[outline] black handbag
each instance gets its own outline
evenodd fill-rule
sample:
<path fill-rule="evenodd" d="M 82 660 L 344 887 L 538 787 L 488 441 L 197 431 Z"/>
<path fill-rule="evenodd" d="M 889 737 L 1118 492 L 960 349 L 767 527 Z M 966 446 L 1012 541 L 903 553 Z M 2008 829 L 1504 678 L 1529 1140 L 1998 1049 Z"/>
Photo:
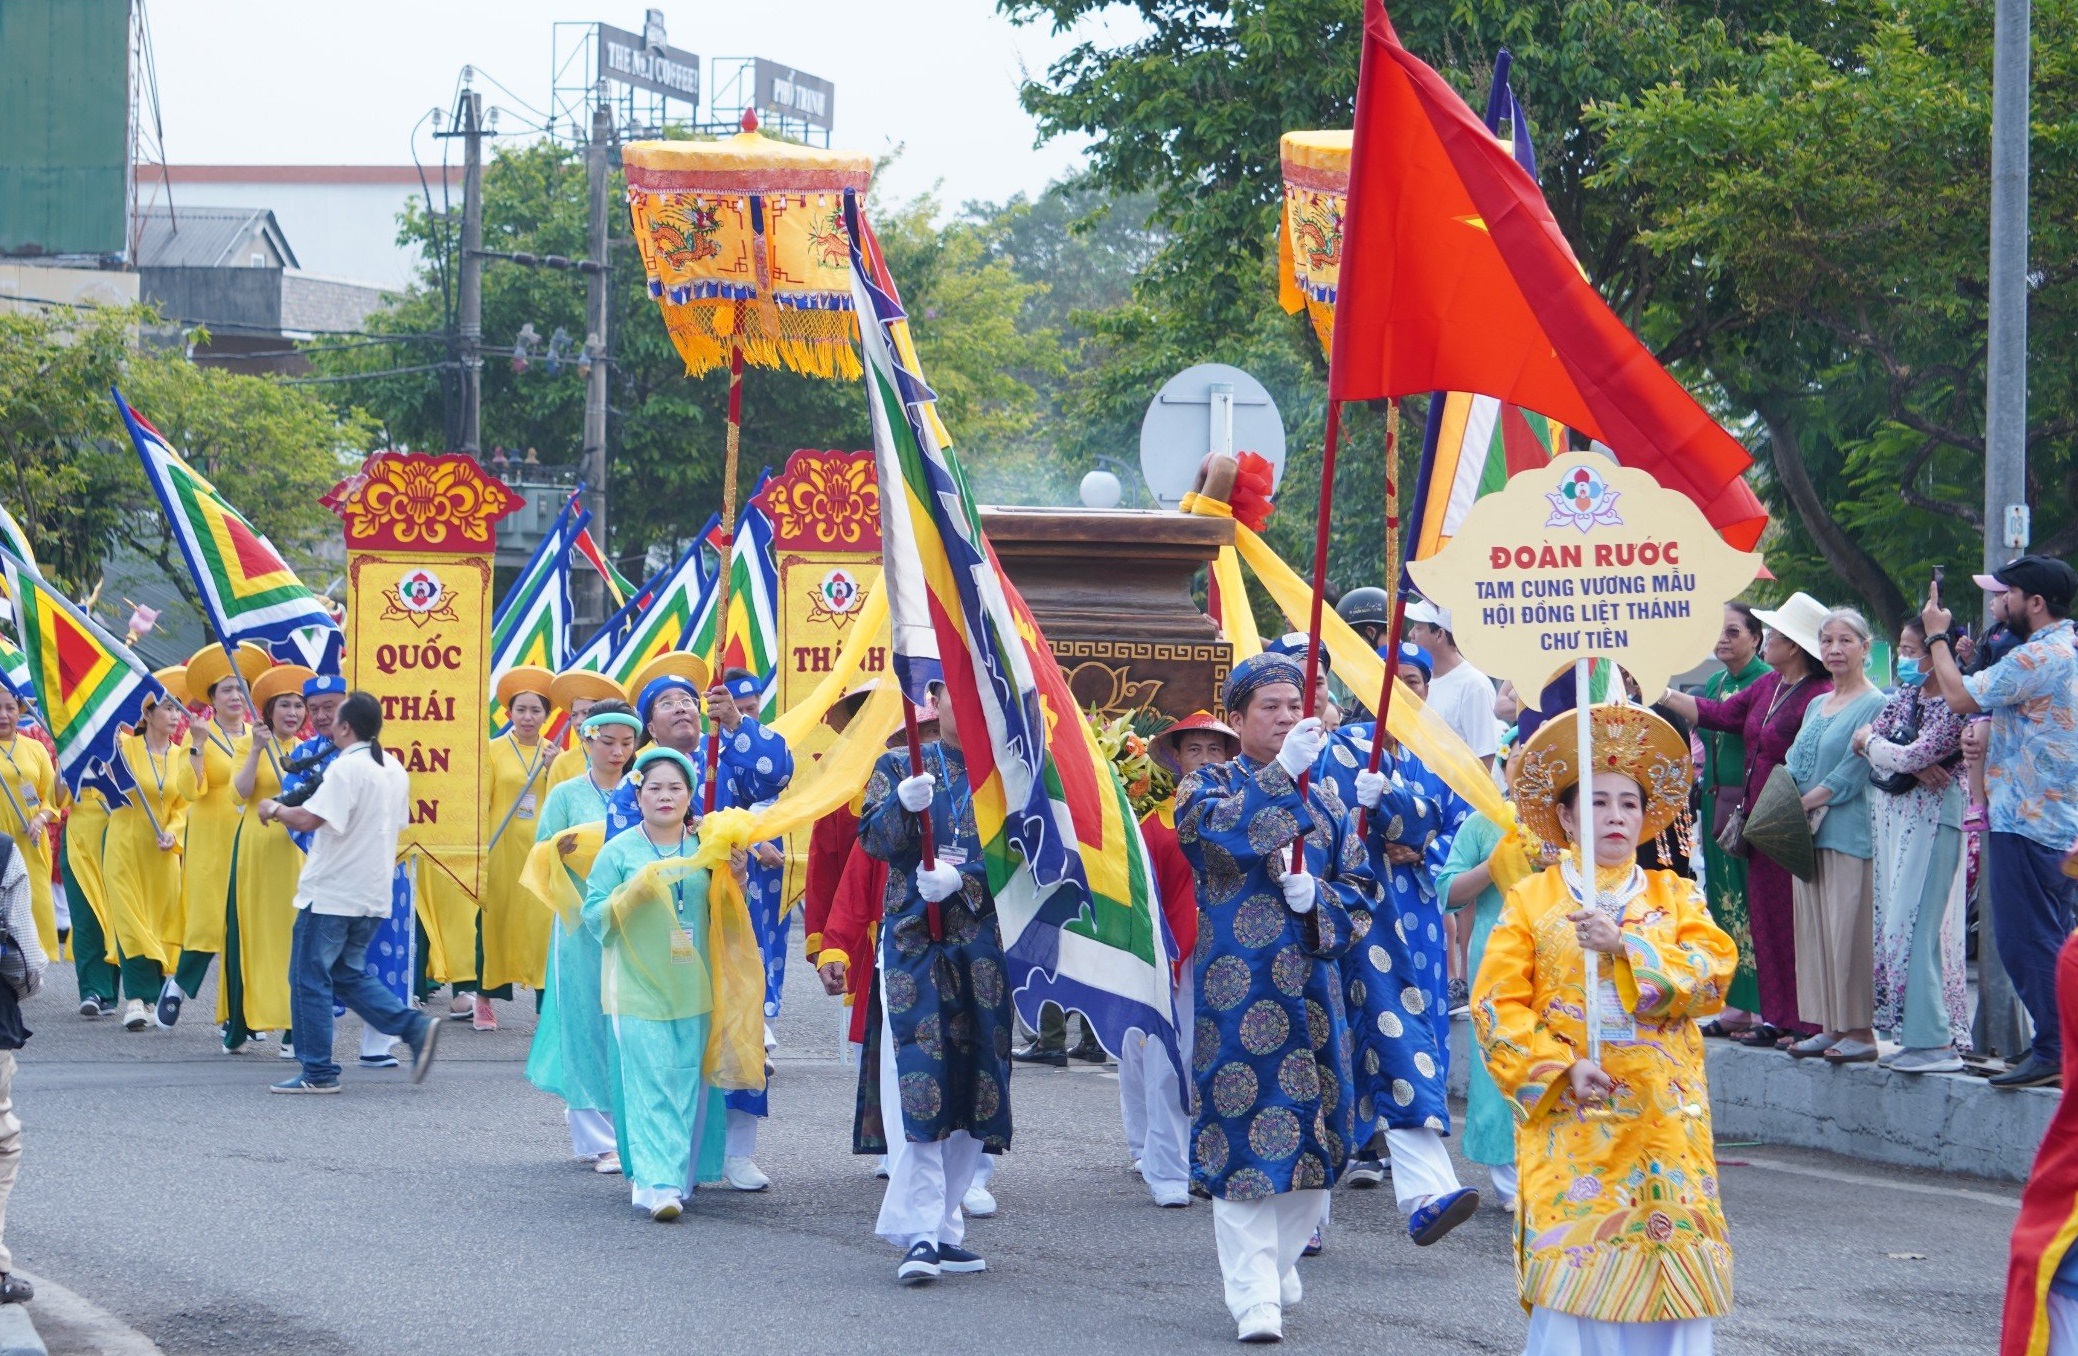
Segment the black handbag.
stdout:
<path fill-rule="evenodd" d="M 1919 789 L 1921 784 L 1916 775 L 1910 772 L 1881 773 L 1872 770 L 1870 781 L 1873 788 L 1891 795 L 1904 795 Z M 1905 725 L 1893 736 L 1882 736 L 1888 742 L 1904 746 L 1916 742 L 1920 735 L 1923 693 L 1915 688 Z M 1953 767 L 1961 762 L 1960 750 L 1941 761 L 1940 766 Z"/>

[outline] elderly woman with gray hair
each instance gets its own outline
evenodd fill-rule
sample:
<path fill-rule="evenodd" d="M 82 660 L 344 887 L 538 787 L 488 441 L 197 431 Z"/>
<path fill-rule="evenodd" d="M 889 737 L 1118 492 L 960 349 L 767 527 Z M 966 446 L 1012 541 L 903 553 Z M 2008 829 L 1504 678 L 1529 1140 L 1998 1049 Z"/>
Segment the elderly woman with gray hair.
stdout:
<path fill-rule="evenodd" d="M 1832 681 L 1832 691 L 1806 708 L 1801 729 L 1785 760 L 1812 818 L 1817 867 L 1813 880 L 1793 882 L 1799 1010 L 1821 1027 L 1819 1033 L 1790 1045 L 1792 1056 L 1822 1056 L 1835 1064 L 1874 1061 L 1878 1053 L 1873 1027 L 1873 886 L 1871 825 L 1866 803 L 1871 765 L 1856 752 L 1855 736 L 1879 714 L 1886 699 L 1865 673 L 1873 633 L 1861 614 L 1850 607 L 1828 611 L 1819 630 L 1820 658 Z"/>

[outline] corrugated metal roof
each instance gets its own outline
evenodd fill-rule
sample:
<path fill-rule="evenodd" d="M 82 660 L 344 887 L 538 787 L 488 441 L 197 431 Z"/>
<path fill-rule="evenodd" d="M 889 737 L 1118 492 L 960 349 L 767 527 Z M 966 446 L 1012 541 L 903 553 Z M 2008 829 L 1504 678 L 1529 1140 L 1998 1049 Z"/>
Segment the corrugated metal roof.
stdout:
<path fill-rule="evenodd" d="M 271 212 L 264 208 L 156 205 L 140 211 L 138 268 L 189 267 L 241 267 L 247 264 L 243 246 L 256 235 L 264 235 L 288 268 L 301 267 Z"/>

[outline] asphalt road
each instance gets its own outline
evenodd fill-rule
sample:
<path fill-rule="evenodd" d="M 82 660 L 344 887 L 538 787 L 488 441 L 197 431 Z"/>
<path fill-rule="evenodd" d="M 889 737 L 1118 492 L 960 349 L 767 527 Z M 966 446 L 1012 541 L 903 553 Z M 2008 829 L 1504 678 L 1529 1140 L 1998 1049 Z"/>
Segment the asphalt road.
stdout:
<path fill-rule="evenodd" d="M 661 1227 L 631 1212 L 623 1183 L 569 1163 L 559 1103 L 523 1082 L 531 1004 L 500 1004 L 504 1030 L 482 1035 L 452 1023 L 427 1083 L 349 1068 L 338 1098 L 271 1098 L 263 1087 L 293 1067 L 268 1054 L 230 1058 L 217 1051 L 207 992 L 175 1031 L 134 1034 L 74 1016 L 68 966 L 27 1009 L 36 1032 L 14 1086 L 27 1149 L 6 1232 L 21 1268 L 65 1285 L 142 1331 L 169 1353 L 456 1353 L 624 1351 L 1114 1353 L 1232 1351 L 1233 1330 L 1221 1300 L 1209 1209 L 1158 1210 L 1127 1167 L 1110 1070 L 1020 1070 L 1013 1084 L 1017 1139 L 995 1183 L 1003 1212 L 969 1230 L 991 1270 L 910 1292 L 893 1283 L 894 1252 L 871 1236 L 881 1185 L 848 1149 L 854 1075 L 839 1063 L 836 1007 L 794 963 L 761 1159 L 775 1186 L 759 1195 L 703 1190 L 679 1223 Z M 1992 1352 L 2016 1191 L 2010 1184 L 1910 1173 L 1797 1150 L 1722 1145 L 1724 1195 L 1738 1267 L 1739 1310 L 1717 1326 L 1722 1353 Z M 1526 1324 L 1515 1299 L 1510 1216 L 1490 1208 L 1435 1248 L 1409 1244 L 1388 1191 L 1339 1194 L 1328 1253 L 1304 1264 L 1306 1302 L 1286 1318 L 1287 1342 L 1312 1352 L 1519 1353 Z M 359 1026 L 348 1018 L 337 1041 L 349 1064 Z"/>

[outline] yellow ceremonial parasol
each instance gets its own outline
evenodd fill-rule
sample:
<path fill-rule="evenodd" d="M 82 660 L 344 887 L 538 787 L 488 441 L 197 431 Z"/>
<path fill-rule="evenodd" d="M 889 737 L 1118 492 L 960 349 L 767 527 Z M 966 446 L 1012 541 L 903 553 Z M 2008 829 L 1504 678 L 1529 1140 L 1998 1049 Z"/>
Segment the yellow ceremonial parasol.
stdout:
<path fill-rule="evenodd" d="M 866 155 L 807 147 L 758 135 L 755 114 L 746 110 L 740 134 L 711 141 L 648 141 L 631 143 L 623 150 L 633 234 L 669 334 L 692 376 L 727 363 L 730 373 L 724 462 L 719 617 L 729 617 L 730 557 L 736 514 L 743 364 L 785 368 L 807 375 L 857 381 L 860 375 L 845 196 L 864 192 L 870 183 L 872 160 Z M 710 740 L 705 811 L 714 810 L 718 741 Z M 727 627 L 716 626 L 713 671 L 719 672 Z"/>
<path fill-rule="evenodd" d="M 1281 138 L 1280 149 L 1284 183 L 1279 238 L 1279 300 L 1288 313 L 1306 310 L 1324 353 L 1330 349 L 1334 306 L 1338 290 L 1353 135 L 1349 130 L 1290 131 Z"/>

